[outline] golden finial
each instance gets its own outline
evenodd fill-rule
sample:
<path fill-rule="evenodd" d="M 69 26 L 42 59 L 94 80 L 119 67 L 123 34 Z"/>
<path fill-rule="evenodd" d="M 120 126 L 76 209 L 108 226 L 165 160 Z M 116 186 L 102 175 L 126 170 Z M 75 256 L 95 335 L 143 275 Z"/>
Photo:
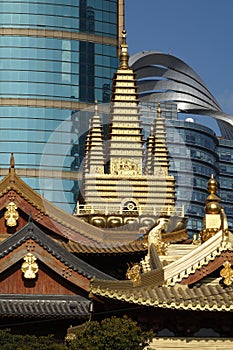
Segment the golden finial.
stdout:
<path fill-rule="evenodd" d="M 215 194 L 217 192 L 218 188 L 218 184 L 214 177 L 213 173 L 211 176 L 211 177 L 208 182 L 208 186 L 207 188 L 209 193 L 211 194 Z"/>
<path fill-rule="evenodd" d="M 153 135 L 154 135 L 154 126 L 152 124 L 150 127 L 150 136 Z"/>
<path fill-rule="evenodd" d="M 158 102 L 158 105 L 157 112 L 159 118 L 161 115 L 161 109 L 160 102 Z"/>
<path fill-rule="evenodd" d="M 126 42 L 126 38 L 127 32 L 126 34 L 125 28 L 122 32 L 122 42 L 121 46 L 120 61 L 120 69 L 129 69 L 128 60 L 129 60 L 128 47 L 127 43 Z"/>
<path fill-rule="evenodd" d="M 94 111 L 95 109 L 95 114 L 93 115 L 98 116 L 98 102 L 99 101 L 95 100 L 95 106 Z"/>
<path fill-rule="evenodd" d="M 216 193 L 218 189 L 218 184 L 213 175 L 212 173 L 210 180 L 208 182 L 208 192 L 210 193 L 206 200 L 206 204 L 205 211 L 207 214 L 213 214 L 220 213 L 221 209 L 220 203 L 220 199 L 216 194 Z"/>
<path fill-rule="evenodd" d="M 206 241 L 213 236 L 220 230 L 227 231 L 227 220 L 225 217 L 225 213 L 221 210 L 220 199 L 216 194 L 216 193 L 218 189 L 218 184 L 213 175 L 211 175 L 211 177 L 208 182 L 208 190 L 209 194 L 207 198 L 206 199 L 205 214 L 203 222 L 203 228 L 200 232 L 201 241 L 202 243 Z M 224 232 L 223 235 L 225 234 Z"/>

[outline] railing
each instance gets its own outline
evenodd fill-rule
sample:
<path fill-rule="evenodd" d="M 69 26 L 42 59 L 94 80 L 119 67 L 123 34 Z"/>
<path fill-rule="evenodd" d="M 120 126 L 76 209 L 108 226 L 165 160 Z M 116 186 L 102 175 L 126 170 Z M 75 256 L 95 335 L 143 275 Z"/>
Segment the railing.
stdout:
<path fill-rule="evenodd" d="M 135 214 L 135 216 L 144 215 L 148 215 L 159 216 L 163 215 L 168 216 L 173 216 L 175 215 L 184 217 L 184 206 L 177 207 L 171 206 L 167 206 L 164 208 L 153 206 L 146 205 L 142 206 L 138 206 L 133 209 L 124 208 L 119 205 L 99 205 L 77 204 L 74 215 L 78 216 L 91 215 L 107 215 L 105 216 L 112 215 L 131 215 Z"/>

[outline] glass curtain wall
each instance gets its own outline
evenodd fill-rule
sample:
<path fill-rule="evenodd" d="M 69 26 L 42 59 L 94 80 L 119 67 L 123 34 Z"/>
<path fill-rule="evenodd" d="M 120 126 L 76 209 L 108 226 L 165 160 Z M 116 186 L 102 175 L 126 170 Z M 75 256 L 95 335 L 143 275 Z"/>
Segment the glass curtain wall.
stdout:
<path fill-rule="evenodd" d="M 9 166 L 10 152 L 14 153 L 17 172 L 31 186 L 38 191 L 46 198 L 67 211 L 72 212 L 77 197 L 78 185 L 78 170 L 83 149 L 83 135 L 88 127 L 88 114 L 78 113 L 94 104 L 95 99 L 100 103 L 108 103 L 110 99 L 112 77 L 118 65 L 117 53 L 119 33 L 119 0 L 59 0 L 21 1 L 0 1 L 0 8 L 1 23 L 0 28 L 0 159 L 1 177 L 5 174 Z"/>

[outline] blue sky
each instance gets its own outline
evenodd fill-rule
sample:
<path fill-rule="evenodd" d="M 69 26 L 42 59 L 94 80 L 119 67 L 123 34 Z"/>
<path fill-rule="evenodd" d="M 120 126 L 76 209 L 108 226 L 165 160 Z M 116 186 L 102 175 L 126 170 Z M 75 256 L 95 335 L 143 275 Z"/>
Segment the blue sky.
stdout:
<path fill-rule="evenodd" d="M 129 0 L 125 0 L 125 21 L 127 33 L 127 40 L 129 47 L 129 52 L 131 55 L 137 52 L 142 51 L 151 50 L 160 52 L 169 53 L 180 58 L 195 70 L 199 75 L 220 104 L 224 112 L 228 113 L 233 115 L 233 0 L 227 0 Z"/>

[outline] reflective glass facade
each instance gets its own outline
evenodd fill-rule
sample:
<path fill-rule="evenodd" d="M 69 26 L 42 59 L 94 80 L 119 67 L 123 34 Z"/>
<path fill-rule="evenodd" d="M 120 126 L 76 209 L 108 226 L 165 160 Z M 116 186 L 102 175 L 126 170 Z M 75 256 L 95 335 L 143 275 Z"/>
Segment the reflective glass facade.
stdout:
<path fill-rule="evenodd" d="M 0 1 L 1 26 L 0 26 L 0 136 L 1 168 L 8 168 L 11 151 L 15 154 L 16 168 L 35 169 L 35 174 L 31 177 L 25 176 L 25 181 L 47 198 L 62 208 L 72 212 L 77 196 L 77 182 L 74 174 L 70 176 L 61 172 L 73 172 L 78 170 L 80 152 L 82 148 L 83 132 L 88 126 L 88 122 L 79 117 L 77 112 L 93 104 L 96 99 L 100 103 L 107 103 L 110 99 L 112 77 L 118 65 L 117 55 L 119 24 L 119 0 L 64 0 L 32 1 Z M 52 172 L 58 172 L 55 177 L 51 176 L 47 177 L 39 173 L 40 168 Z"/>
<path fill-rule="evenodd" d="M 176 178 L 176 188 L 177 206 L 184 205 L 185 213 L 189 218 L 188 223 L 188 231 L 190 235 L 197 233 L 202 229 L 205 202 L 208 194 L 207 189 L 207 182 L 213 173 L 219 182 L 219 189 L 218 194 L 225 209 L 227 216 L 230 229 L 232 230 L 233 226 L 233 215 L 232 211 L 233 191 L 233 167 L 232 163 L 233 159 L 233 141 L 220 138 L 209 128 L 194 122 L 190 122 L 178 120 L 177 107 L 173 104 L 165 103 L 161 103 L 161 108 L 162 114 L 166 121 L 167 142 L 170 160 L 170 165 L 169 172 Z M 142 124 L 146 131 L 145 136 L 149 135 L 150 126 L 157 114 L 157 104 L 144 105 L 141 109 L 142 117 L 141 116 Z"/>
<path fill-rule="evenodd" d="M 177 180 L 178 184 L 176 193 L 178 202 L 184 205 L 186 215 L 189 217 L 188 224 L 188 231 L 190 235 L 199 232 L 203 226 L 203 220 L 205 201 L 208 194 L 207 189 L 207 183 L 212 174 L 216 177 L 218 174 L 218 168 L 217 163 L 218 157 L 216 151 L 218 140 L 214 132 L 210 129 L 202 125 L 195 123 L 178 120 L 176 121 L 168 121 L 168 145 L 172 158 L 170 170 L 174 175 Z M 181 148 L 177 142 L 175 134 L 179 134 L 184 143 Z"/>
<path fill-rule="evenodd" d="M 233 229 L 233 210 L 232 212 L 233 193 L 233 141 L 229 140 L 219 139 L 219 142 L 217 150 L 219 158 L 219 179 L 220 189 L 219 194 L 221 198 L 226 213 L 228 218 L 228 222 L 231 230 Z"/>

